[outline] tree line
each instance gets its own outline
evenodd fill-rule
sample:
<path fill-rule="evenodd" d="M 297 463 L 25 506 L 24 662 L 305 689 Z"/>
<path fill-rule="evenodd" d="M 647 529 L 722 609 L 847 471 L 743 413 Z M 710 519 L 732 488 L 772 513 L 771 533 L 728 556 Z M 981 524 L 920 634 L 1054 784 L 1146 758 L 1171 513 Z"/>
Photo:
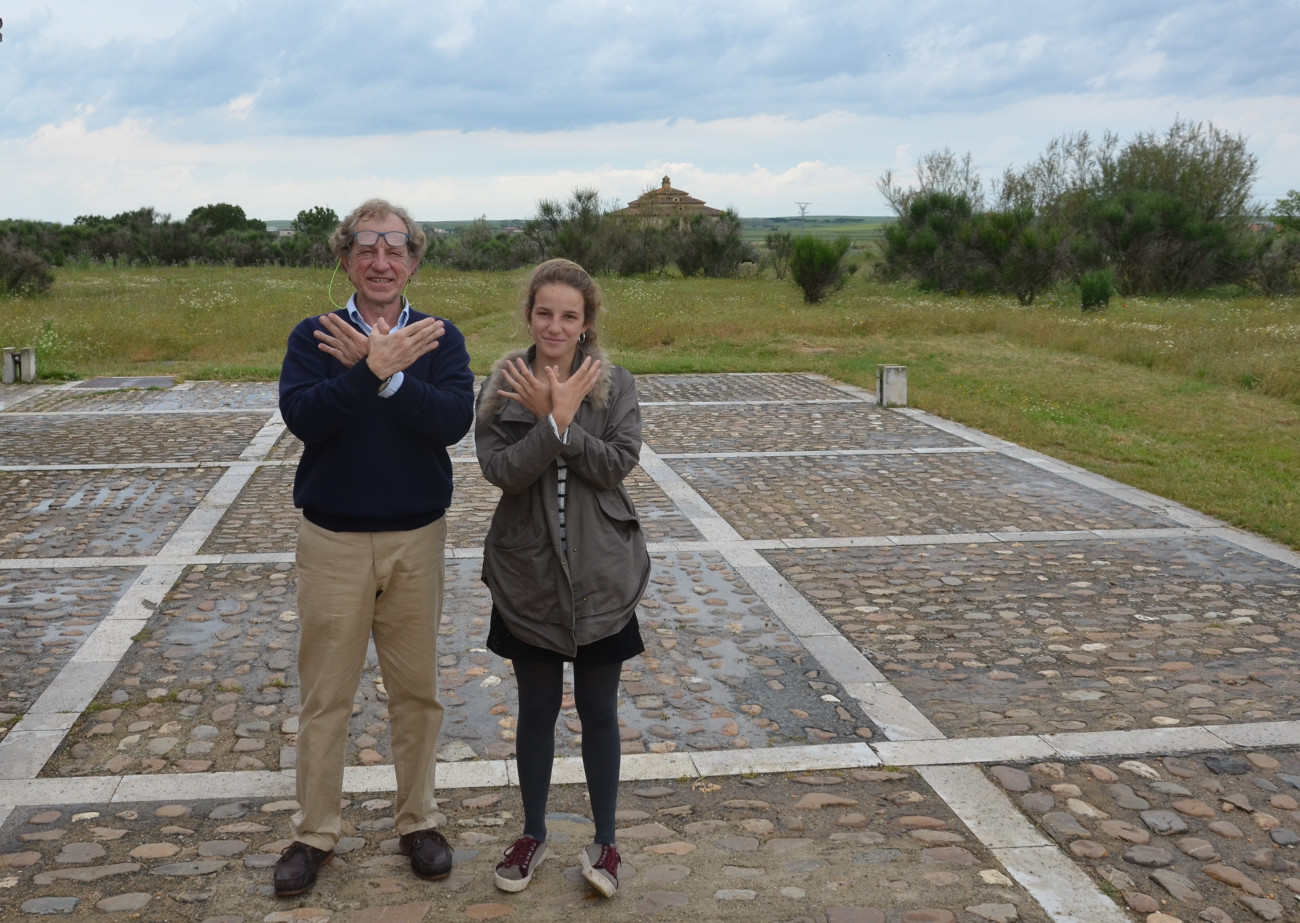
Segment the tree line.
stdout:
<path fill-rule="evenodd" d="M 1242 136 L 1180 118 L 1165 132 L 1145 132 L 1124 143 L 1108 132 L 1099 142 L 1083 132 L 1054 139 L 1043 153 L 1021 168 L 1009 167 L 986 189 L 969 153 L 959 157 L 947 148 L 920 157 L 913 184 L 905 186 L 888 170 L 876 185 L 897 218 L 886 229 L 873 270 L 881 279 L 912 279 L 922 290 L 949 293 L 1002 293 L 1030 305 L 1040 293 L 1064 284 L 1079 286 L 1083 308 L 1103 308 L 1113 294 L 1175 294 L 1232 284 L 1266 295 L 1300 292 L 1300 192 L 1293 190 L 1269 209 L 1251 199 L 1258 164 Z M 425 263 L 463 270 L 509 270 L 558 256 L 573 259 L 595 274 L 646 275 L 676 271 L 688 276 L 726 277 L 765 268 L 779 280 L 790 275 L 812 303 L 842 287 L 856 268 L 846 238 L 833 242 L 785 233 L 769 234 L 761 249 L 743 239 L 741 218 L 732 208 L 718 215 L 626 215 L 591 188 L 578 188 L 565 200 L 541 199 L 534 215 L 517 228 L 503 231 L 481 218 L 448 233 L 431 233 Z M 0 220 L 0 292 L 43 292 L 53 281 L 52 267 L 85 260 L 130 264 L 333 265 L 328 239 L 340 219 L 332 209 L 320 206 L 297 213 L 288 235 L 275 234 L 236 205 L 222 203 L 198 207 L 180 222 L 147 207 L 113 216 L 81 215 L 71 224 Z"/>
<path fill-rule="evenodd" d="M 1258 163 L 1242 136 L 1180 118 L 1165 133 L 1143 132 L 1123 145 L 1112 133 L 1095 142 L 1086 132 L 1056 138 L 1039 157 L 1020 168 L 1007 168 L 986 193 L 969 153 L 959 157 L 947 148 L 923 156 L 917 163 L 915 184 L 903 187 L 888 170 L 876 185 L 898 218 L 886 231 L 878 275 L 914 278 L 923 289 L 951 293 L 1006 293 L 1029 305 L 1039 293 L 1067 281 L 1081 285 L 1084 307 L 1102 307 L 1111 293 L 1169 295 L 1234 284 L 1267 296 L 1300 291 L 1300 194 L 1293 190 L 1270 210 L 1251 201 Z"/>
<path fill-rule="evenodd" d="M 71 225 L 32 221 L 0 220 L 0 291 L 35 292 L 46 290 L 53 281 L 52 268 L 79 261 L 135 265 L 182 265 L 186 264 L 328 266 L 336 262 L 327 241 L 341 219 L 331 208 L 320 206 L 299 212 L 286 235 L 271 232 L 264 221 L 248 218 L 241 206 L 223 203 L 197 207 L 181 222 L 147 207 L 109 217 L 94 215 L 78 216 Z M 482 217 L 447 234 L 428 227 L 429 247 L 423 263 L 465 270 L 509 270 L 558 256 L 573 259 L 597 274 L 663 274 L 674 266 L 682 275 L 727 276 L 739 274 L 741 265 L 759 258 L 754 247 L 743 239 L 741 218 L 733 209 L 716 216 L 697 215 L 673 218 L 618 215 L 615 203 L 603 203 L 596 189 L 579 188 L 565 201 L 541 199 L 534 216 L 512 231 L 495 228 Z"/>

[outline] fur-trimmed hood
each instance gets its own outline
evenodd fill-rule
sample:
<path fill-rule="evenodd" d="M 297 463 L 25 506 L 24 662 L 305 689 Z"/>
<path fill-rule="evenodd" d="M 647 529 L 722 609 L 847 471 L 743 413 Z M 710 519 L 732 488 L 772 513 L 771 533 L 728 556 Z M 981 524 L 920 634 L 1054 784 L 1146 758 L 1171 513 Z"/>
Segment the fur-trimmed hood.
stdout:
<path fill-rule="evenodd" d="M 511 390 L 505 380 L 501 369 L 507 362 L 522 358 L 531 364 L 536 352 L 536 346 L 523 350 L 513 350 L 496 361 L 481 391 L 481 398 L 476 415 L 476 424 L 482 424 L 496 416 L 508 401 L 497 393 L 501 390 Z M 609 401 L 613 368 L 604 350 L 598 347 L 590 350 L 579 347 L 576 353 L 572 369 L 576 369 L 588 355 L 602 363 L 598 380 L 584 400 L 589 401 L 597 408 L 604 409 Z"/>

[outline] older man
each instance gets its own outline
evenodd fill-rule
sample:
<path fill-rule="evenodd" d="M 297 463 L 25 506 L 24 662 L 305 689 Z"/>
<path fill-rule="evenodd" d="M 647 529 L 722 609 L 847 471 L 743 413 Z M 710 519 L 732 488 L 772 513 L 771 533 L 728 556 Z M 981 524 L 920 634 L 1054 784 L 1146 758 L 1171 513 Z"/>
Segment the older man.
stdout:
<path fill-rule="evenodd" d="M 473 379 L 463 336 L 450 322 L 415 311 L 402 293 L 427 247 L 427 237 L 404 210 L 382 200 L 369 200 L 347 217 L 332 237 L 331 246 L 356 291 L 343 310 L 301 321 L 290 335 L 280 378 L 280 410 L 288 428 L 305 443 L 294 486 L 294 502 L 303 512 L 297 548 L 301 699 L 296 784 L 299 809 L 292 818 L 293 843 L 283 851 L 274 872 L 275 894 L 288 897 L 308 891 L 331 856 L 341 830 L 340 802 L 349 722 L 370 638 L 374 638 L 389 703 L 396 780 L 395 821 L 401 849 L 419 877 L 436 880 L 451 873 L 451 848 L 435 824 L 435 746 L 444 713 L 436 689 L 437 643 L 444 584 L 445 513 L 452 494 L 452 467 L 447 449 L 465 435 L 473 419 Z"/>

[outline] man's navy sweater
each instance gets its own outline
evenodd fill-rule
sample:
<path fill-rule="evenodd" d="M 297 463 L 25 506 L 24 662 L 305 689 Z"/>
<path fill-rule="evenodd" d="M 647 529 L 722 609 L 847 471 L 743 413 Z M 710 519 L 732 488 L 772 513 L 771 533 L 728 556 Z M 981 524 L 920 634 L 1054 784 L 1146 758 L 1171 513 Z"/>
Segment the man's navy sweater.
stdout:
<path fill-rule="evenodd" d="M 452 495 L 452 466 L 447 449 L 466 435 L 473 419 L 473 378 L 463 335 L 448 320 L 437 347 L 407 368 L 399 391 L 387 398 L 377 396 L 381 382 L 363 359 L 350 369 L 320 349 L 313 332 L 324 329 L 317 316 L 302 320 L 290 334 L 280 377 L 280 411 L 287 427 L 305 446 L 295 477 L 294 501 L 308 520 L 325 529 L 348 532 L 397 531 L 423 527 L 443 516 Z M 411 310 L 408 324 L 429 316 Z M 346 310 L 337 313 L 348 321 Z"/>

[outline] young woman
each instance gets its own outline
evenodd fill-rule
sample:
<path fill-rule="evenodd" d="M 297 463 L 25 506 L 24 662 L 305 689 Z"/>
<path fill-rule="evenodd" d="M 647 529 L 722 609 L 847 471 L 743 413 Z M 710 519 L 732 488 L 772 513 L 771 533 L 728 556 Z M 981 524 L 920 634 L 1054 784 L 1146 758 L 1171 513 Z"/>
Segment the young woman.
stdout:
<path fill-rule="evenodd" d="M 511 893 L 525 889 L 546 854 L 546 814 L 565 661 L 573 664 L 573 693 L 582 728 L 582 756 L 595 826 L 595 841 L 580 854 L 584 877 L 607 898 L 617 892 L 620 858 L 615 845 L 615 818 L 620 762 L 617 692 L 623 662 L 644 650 L 635 611 L 649 578 L 650 562 L 635 508 L 622 482 L 638 462 L 641 440 L 640 410 L 632 374 L 608 361 L 597 345 L 596 322 L 603 303 L 599 287 L 581 267 L 568 260 L 552 260 L 539 265 L 529 280 L 523 313 L 534 343 L 529 350 L 509 353 L 498 362 L 479 393 L 475 429 L 478 459 L 485 477 L 503 491 L 486 539 L 482 572 L 493 602 L 487 647 L 512 662 L 518 688 L 517 764 L 524 809 L 524 829 L 495 870 L 496 886 Z"/>

